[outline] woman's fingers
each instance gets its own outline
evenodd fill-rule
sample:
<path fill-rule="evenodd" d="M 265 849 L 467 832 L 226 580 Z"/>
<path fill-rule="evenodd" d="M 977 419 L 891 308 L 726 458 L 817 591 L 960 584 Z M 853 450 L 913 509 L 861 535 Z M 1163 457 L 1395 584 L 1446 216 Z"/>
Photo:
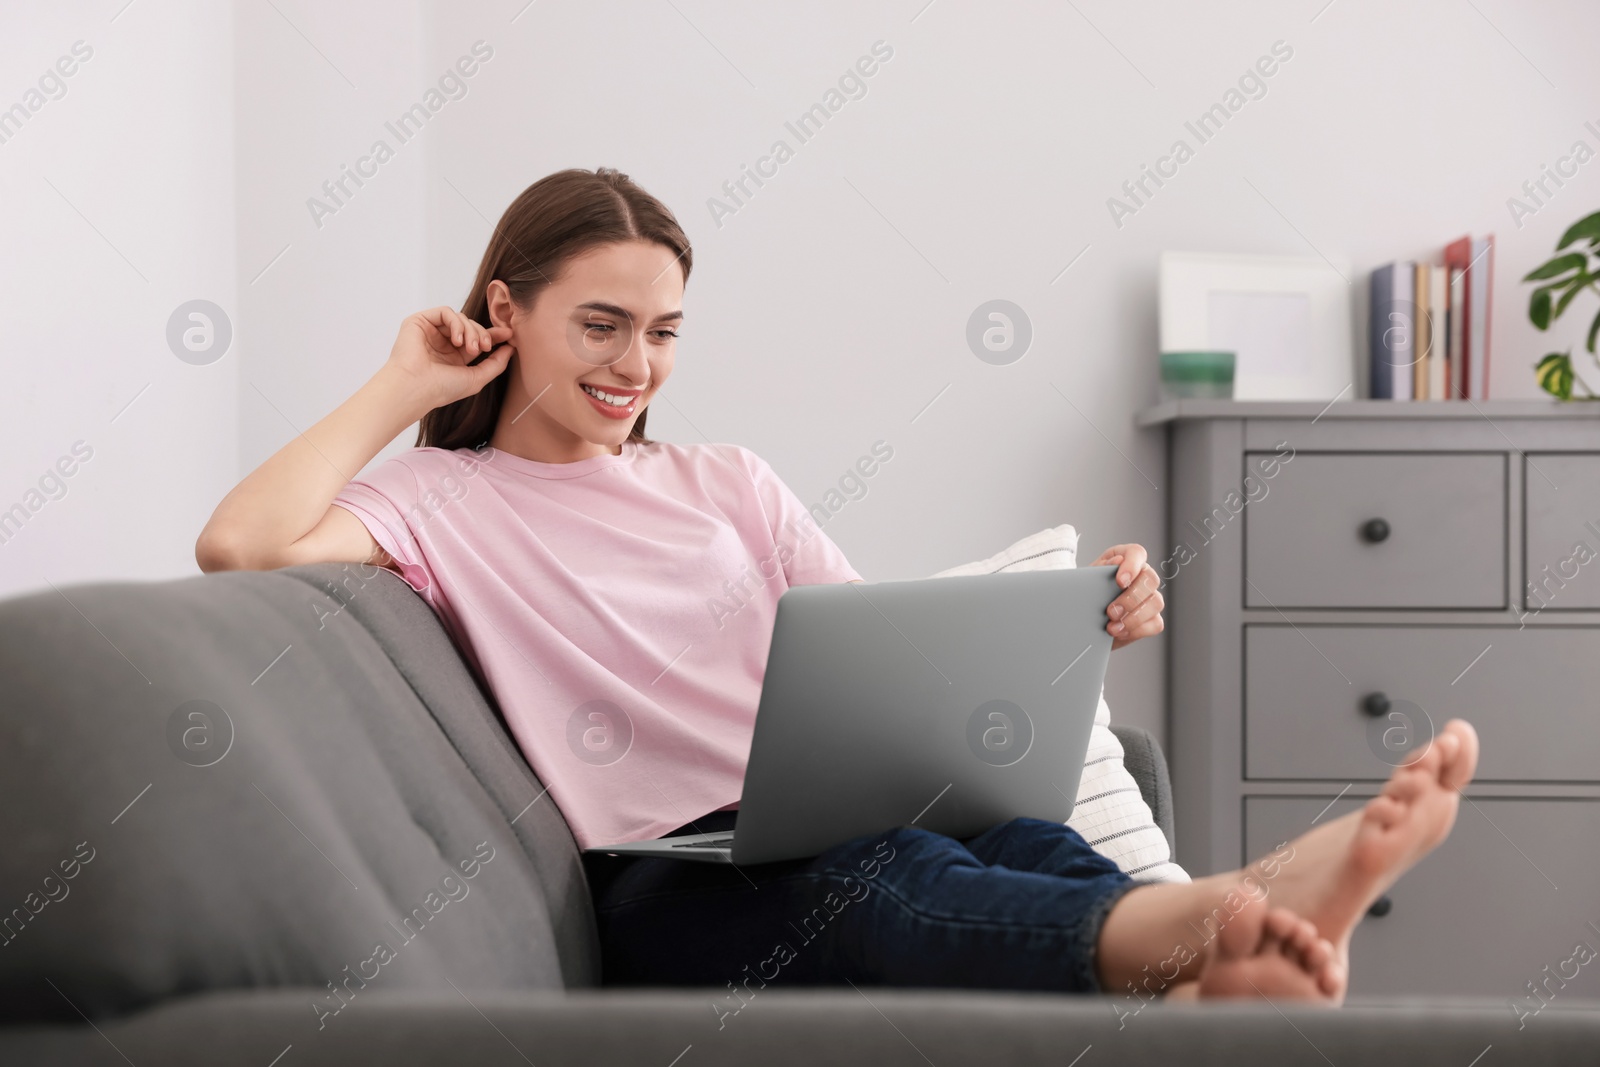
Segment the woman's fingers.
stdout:
<path fill-rule="evenodd" d="M 419 318 L 431 328 L 440 341 L 439 347 L 442 351 L 451 349 L 467 363 L 471 363 L 485 353 L 489 352 L 498 344 L 510 340 L 513 331 L 508 327 L 486 327 L 464 316 L 453 308 L 442 306 L 419 313 Z"/>
<path fill-rule="evenodd" d="M 1164 608 L 1164 599 L 1159 592 L 1153 592 L 1150 596 L 1127 611 L 1120 619 L 1114 620 L 1108 625 L 1108 631 L 1114 636 L 1132 640 L 1162 632 L 1164 628 L 1164 621 L 1161 614 Z"/>
<path fill-rule="evenodd" d="M 1112 551 L 1121 557 L 1118 564 L 1117 581 L 1125 589 L 1130 587 L 1135 579 L 1147 568 L 1148 554 L 1142 546 L 1134 544 L 1116 546 Z"/>
<path fill-rule="evenodd" d="M 1160 615 L 1164 605 L 1164 599 L 1159 592 L 1159 576 L 1146 562 L 1133 576 L 1126 590 L 1107 607 L 1107 614 L 1110 620 L 1106 630 L 1120 640 L 1129 641 L 1159 633 L 1165 627 Z"/>
<path fill-rule="evenodd" d="M 483 353 L 490 352 L 498 345 L 510 340 L 514 331 L 508 326 L 486 327 L 472 320 L 462 318 L 468 332 L 469 342 L 465 347 L 465 353 L 471 360 Z"/>
<path fill-rule="evenodd" d="M 1119 544 L 1106 549 L 1090 566 L 1114 566 L 1118 568 L 1116 578 L 1118 585 L 1125 589 L 1129 588 L 1134 579 L 1148 566 L 1148 553 L 1143 546 L 1136 544 Z"/>
<path fill-rule="evenodd" d="M 483 353 L 491 353 L 496 347 L 509 341 L 513 335 L 512 329 L 507 326 L 486 327 L 467 319 L 471 340 L 464 353 L 469 363 L 480 358 Z"/>
<path fill-rule="evenodd" d="M 1145 579 L 1141 573 L 1132 588 L 1107 607 L 1107 615 L 1114 622 L 1125 622 L 1138 611 L 1153 601 L 1159 611 L 1163 603 L 1155 584 Z"/>
<path fill-rule="evenodd" d="M 1148 552 L 1139 544 L 1121 544 L 1107 548 L 1091 566 L 1117 566 L 1116 581 L 1123 591 L 1106 609 L 1108 618 L 1107 630 L 1115 638 L 1113 648 L 1119 648 L 1140 638 L 1160 633 L 1165 627 L 1161 615 L 1165 600 L 1159 595 L 1160 578 L 1148 562 Z"/>
<path fill-rule="evenodd" d="M 448 334 L 448 330 L 452 317 L 456 314 L 454 309 L 444 306 L 439 306 L 417 313 L 417 317 L 438 329 L 442 332 Z"/>
<path fill-rule="evenodd" d="M 487 354 L 481 357 L 481 361 L 469 368 L 477 375 L 476 379 L 480 388 L 503 372 L 514 349 L 508 344 L 502 344 L 493 349 Z"/>
<path fill-rule="evenodd" d="M 1135 606 L 1144 601 L 1159 588 L 1159 578 L 1153 569 L 1147 565 L 1135 574 L 1132 581 L 1107 608 L 1107 613 L 1110 618 L 1116 620 L 1131 612 Z"/>
<path fill-rule="evenodd" d="M 423 320 L 432 326 L 447 343 L 457 347 L 462 346 L 464 339 L 464 319 L 455 309 L 445 306 L 440 306 L 421 313 Z"/>

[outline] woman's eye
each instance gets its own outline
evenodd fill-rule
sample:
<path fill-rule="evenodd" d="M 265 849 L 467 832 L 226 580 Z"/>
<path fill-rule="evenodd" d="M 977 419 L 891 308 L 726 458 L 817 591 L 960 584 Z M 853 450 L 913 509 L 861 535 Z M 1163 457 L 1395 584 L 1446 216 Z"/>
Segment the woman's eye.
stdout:
<path fill-rule="evenodd" d="M 663 339 L 670 338 L 676 338 L 680 335 L 675 330 L 667 329 L 660 329 L 662 330 L 653 331 L 657 336 Z"/>
<path fill-rule="evenodd" d="M 584 324 L 587 330 L 614 331 L 615 327 L 610 324 L 595 322 L 587 322 Z"/>

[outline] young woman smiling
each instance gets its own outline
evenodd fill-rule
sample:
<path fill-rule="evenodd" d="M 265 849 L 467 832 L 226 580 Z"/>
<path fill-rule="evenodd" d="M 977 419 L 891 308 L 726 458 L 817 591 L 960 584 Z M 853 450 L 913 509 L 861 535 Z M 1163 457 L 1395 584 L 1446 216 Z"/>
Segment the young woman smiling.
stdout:
<path fill-rule="evenodd" d="M 517 742 L 583 847 L 732 825 L 778 597 L 791 585 L 861 580 L 768 465 L 742 447 L 654 443 L 644 436 L 647 409 L 671 375 L 692 249 L 672 213 L 621 173 L 566 170 L 533 183 L 503 214 L 462 310 L 439 307 L 407 317 L 385 365 L 357 393 L 255 470 L 222 501 L 196 544 L 202 570 L 265 569 L 319 562 L 372 561 L 394 570 L 433 607 L 478 678 L 494 695 Z M 655 859 L 588 859 L 608 982 L 726 984 L 781 955 L 784 981 L 1120 991 L 1162 965 L 1161 989 L 1178 994 L 1269 995 L 1335 1001 L 1343 995 L 1348 934 L 1370 902 L 1448 832 L 1478 750 L 1470 726 L 1454 722 L 1363 811 L 1324 824 L 1264 865 L 1183 884 L 1137 884 L 1064 825 L 1019 818 L 964 842 L 907 826 L 842 844 L 811 860 L 739 868 Z M 1116 648 L 1162 629 L 1158 581 L 1139 545 L 1117 545 L 1095 562 L 1117 564 L 1123 593 L 1107 610 Z M 733 618 L 716 619 L 704 607 L 728 579 L 773 556 L 781 562 Z M 351 480 L 389 441 L 420 419 L 418 446 Z M 795 949 L 789 923 L 819 914 L 818 935 Z M 1206 922 L 1218 935 L 1186 955 L 1173 951 Z"/>

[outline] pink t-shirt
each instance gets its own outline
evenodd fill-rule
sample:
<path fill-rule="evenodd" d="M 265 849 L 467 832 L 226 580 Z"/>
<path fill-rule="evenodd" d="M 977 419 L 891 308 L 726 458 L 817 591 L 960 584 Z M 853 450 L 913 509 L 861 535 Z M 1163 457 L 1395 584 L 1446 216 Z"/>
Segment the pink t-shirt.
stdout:
<path fill-rule="evenodd" d="M 859 577 L 791 491 L 761 458 L 738 446 L 627 442 L 620 452 L 557 465 L 494 450 L 415 448 L 386 461 L 344 487 L 333 500 L 361 520 L 443 622 L 465 659 L 493 694 L 526 758 L 561 809 L 581 848 L 649 838 L 739 801 L 778 598 L 789 586 L 851 581 Z"/>

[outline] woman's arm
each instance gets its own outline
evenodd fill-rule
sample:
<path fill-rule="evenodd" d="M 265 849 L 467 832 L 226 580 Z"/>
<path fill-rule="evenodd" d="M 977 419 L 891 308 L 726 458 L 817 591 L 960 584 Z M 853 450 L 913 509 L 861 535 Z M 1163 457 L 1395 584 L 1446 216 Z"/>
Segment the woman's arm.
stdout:
<path fill-rule="evenodd" d="M 360 389 L 333 412 L 271 456 L 225 497 L 198 537 L 195 555 L 202 572 L 236 569 L 262 570 L 316 562 L 390 562 L 360 520 L 331 501 L 350 479 L 403 430 L 434 408 L 477 392 L 504 369 L 510 356 L 509 328 L 487 329 L 442 306 L 407 317 L 387 363 Z M 467 364 L 489 352 L 476 367 Z"/>

